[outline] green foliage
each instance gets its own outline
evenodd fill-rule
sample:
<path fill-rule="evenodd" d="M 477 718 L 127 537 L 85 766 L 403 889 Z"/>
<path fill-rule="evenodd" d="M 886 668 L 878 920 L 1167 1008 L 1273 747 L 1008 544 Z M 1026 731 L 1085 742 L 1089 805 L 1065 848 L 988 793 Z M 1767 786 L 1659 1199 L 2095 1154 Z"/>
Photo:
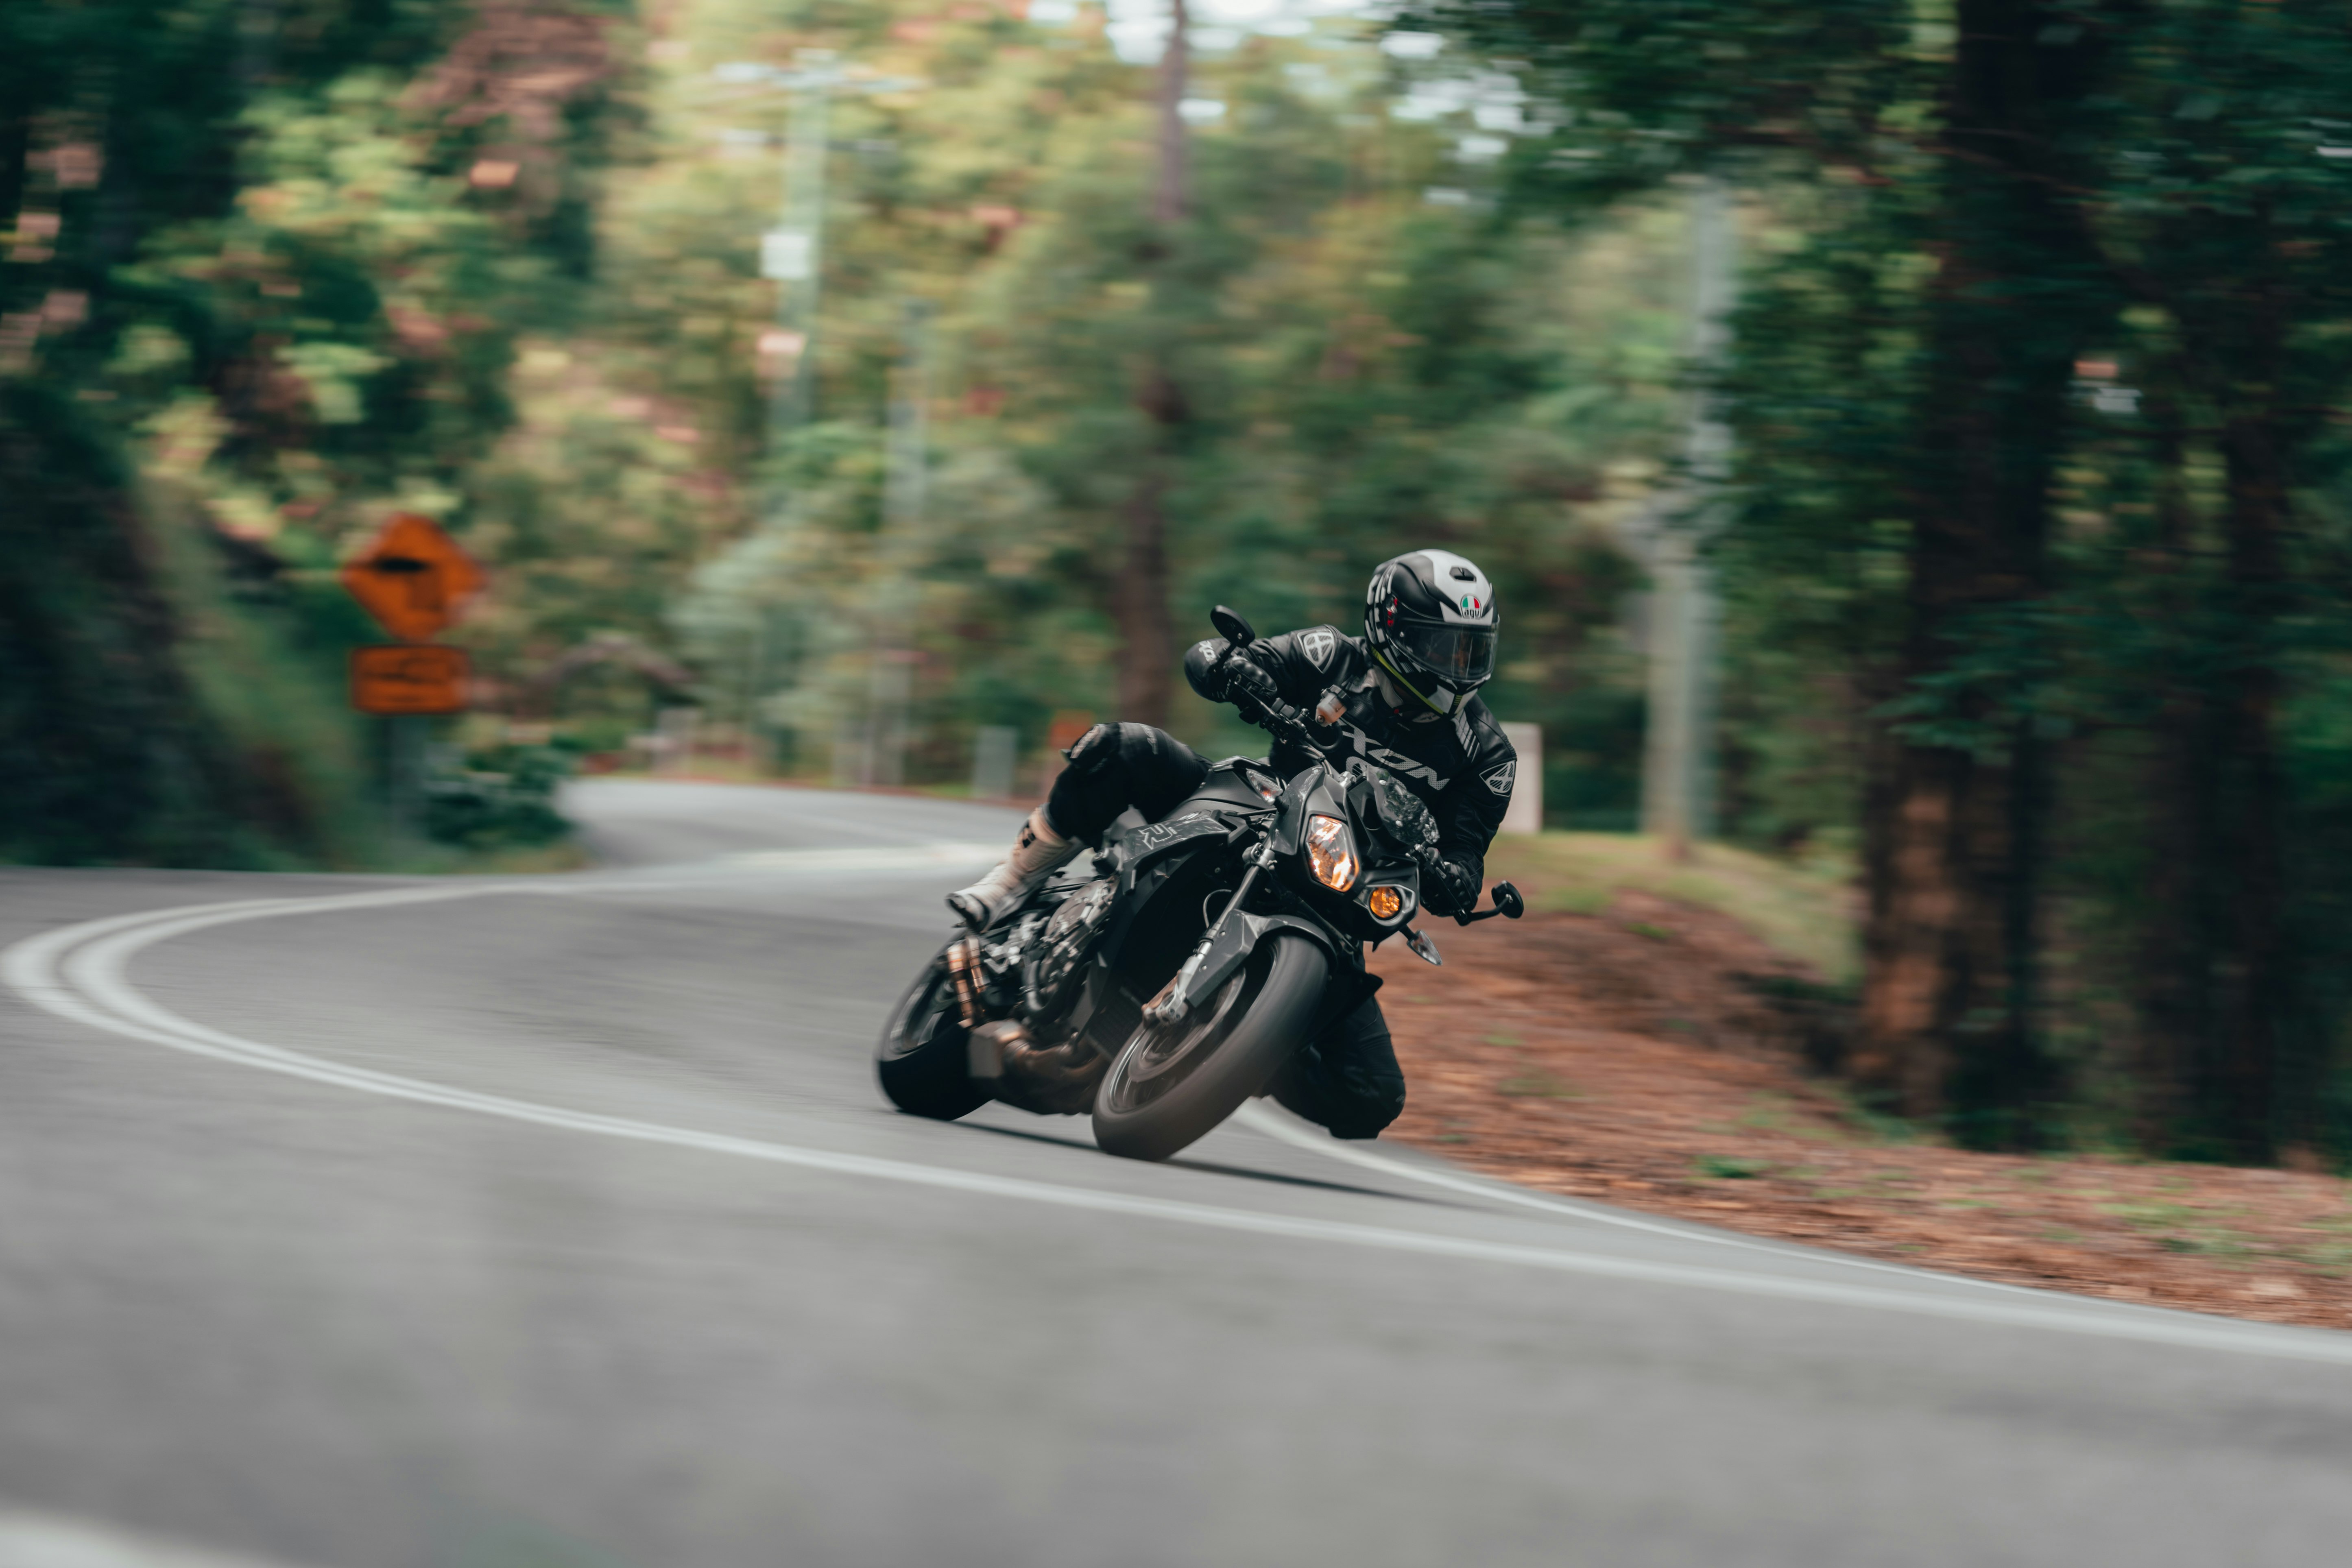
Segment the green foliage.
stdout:
<path fill-rule="evenodd" d="M 1229 107 L 1190 136 L 1190 215 L 1147 288 L 1150 74 L 1115 59 L 1101 39 L 988 18 L 910 23 L 916 41 L 864 51 L 871 66 L 924 79 L 922 93 L 835 102 L 839 141 L 889 152 L 834 158 L 819 413 L 765 470 L 777 501 L 698 573 L 673 623 L 712 676 L 707 704 L 731 717 L 756 684 L 755 714 L 800 767 L 818 767 L 866 709 L 877 626 L 905 612 L 917 630 L 917 776 L 959 777 L 971 725 L 1013 724 L 1034 748 L 1056 711 L 1110 712 L 1120 628 L 1107 613 L 1136 465 L 1155 437 L 1132 396 L 1139 364 L 1170 363 L 1186 402 L 1169 500 L 1179 637 L 1202 630 L 1209 604 L 1232 602 L 1265 627 L 1355 620 L 1370 566 L 1402 548 L 1441 542 L 1475 553 L 1497 580 L 1509 622 L 1509 660 L 1489 700 L 1505 717 L 1543 722 L 1555 752 L 1552 795 L 1576 819 L 1622 826 L 1633 813 L 1641 678 L 1616 624 L 1635 574 L 1612 533 L 1656 479 L 1679 410 L 1675 348 L 1683 322 L 1678 206 L 1640 207 L 1589 237 L 1536 223 L 1499 231 L 1481 207 L 1425 200 L 1433 183 L 1480 176 L 1453 164 L 1444 130 L 1399 115 L 1378 52 L 1338 30 L 1297 42 L 1261 38 L 1195 61 L 1195 88 Z M 698 280 L 748 262 L 742 224 L 705 216 L 721 186 L 754 211 L 774 200 L 743 184 L 774 165 L 682 153 L 621 199 L 666 216 L 661 275 Z M 886 523 L 882 414 L 908 296 L 932 301 L 931 469 L 924 521 L 908 535 Z M 1184 695 L 1177 728 L 1213 751 L 1262 748 L 1263 738 Z M 690 280 L 676 290 L 682 309 L 732 311 L 735 364 L 752 363 L 753 304 Z M 715 5 L 696 15 L 697 50 L 732 10 Z M 705 383 L 741 427 L 757 405 Z M 717 115 L 679 106 L 677 122 L 716 130 Z"/>
<path fill-rule="evenodd" d="M 1514 194 L 1529 207 L 1584 213 L 1685 170 L 1729 172 L 1757 201 L 1756 247 L 1720 395 L 1738 434 L 1736 517 L 1711 552 L 1727 595 L 1726 815 L 1749 839 L 1858 843 L 1871 875 L 1874 953 L 1927 968 L 1961 1005 L 1910 1037 L 1879 1041 L 1882 1060 L 1924 1052 L 1910 1094 L 1946 1059 L 1959 1136 L 2008 1138 L 2069 1121 L 2160 1149 L 2260 1159 L 2284 1140 L 2343 1142 L 2344 928 L 2345 753 L 2330 739 L 2346 654 L 2342 409 L 2347 369 L 2352 47 L 2333 12 L 2313 4 L 2187 0 L 2154 6 L 2009 0 L 1811 5 L 1528 0 L 1422 8 L 1420 20 L 1482 50 L 1542 106 L 1542 131 L 1514 152 Z M 2004 804 L 1904 848 L 1906 813 L 1969 808 L 1970 795 Z M 1908 954 L 1923 892 L 1962 916 Z"/>
<path fill-rule="evenodd" d="M 567 836 L 572 826 L 557 807 L 556 796 L 562 782 L 572 772 L 570 752 L 557 747 L 509 744 L 478 749 L 465 754 L 459 766 L 435 771 L 425 781 L 425 828 L 432 839 L 478 852 L 551 844 Z"/>
<path fill-rule="evenodd" d="M 344 651 L 371 629 L 315 577 L 395 501 L 463 523 L 474 471 L 511 415 L 506 372 L 518 331 L 558 330 L 576 314 L 597 167 L 629 133 L 620 17 L 554 0 L 409 0 L 391 7 L 327 2 L 269 31 L 251 7 L 201 0 L 97 2 L 0 10 L 0 214 L 13 215 L 0 284 L 0 444 L 23 479 L 0 536 L 0 572 L 10 584 L 0 729 L 11 755 L 39 757 L 0 847 L 10 858 L 259 863 L 370 858 L 356 726 L 337 696 Z"/>

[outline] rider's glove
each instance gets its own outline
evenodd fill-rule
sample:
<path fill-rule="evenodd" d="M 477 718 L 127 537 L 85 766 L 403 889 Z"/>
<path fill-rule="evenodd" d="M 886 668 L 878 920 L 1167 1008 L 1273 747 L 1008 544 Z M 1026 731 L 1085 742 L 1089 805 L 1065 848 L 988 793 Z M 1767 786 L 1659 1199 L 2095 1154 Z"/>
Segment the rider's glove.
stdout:
<path fill-rule="evenodd" d="M 1476 907 L 1480 879 L 1458 860 L 1442 855 L 1433 846 L 1423 845 L 1414 847 L 1413 855 L 1422 870 L 1422 904 L 1434 915 L 1448 916 L 1469 912 Z"/>
<path fill-rule="evenodd" d="M 1270 710 L 1280 699 L 1280 694 L 1272 678 L 1244 656 L 1237 655 L 1228 660 L 1219 672 L 1223 691 L 1220 700 L 1234 702 L 1244 709 Z"/>

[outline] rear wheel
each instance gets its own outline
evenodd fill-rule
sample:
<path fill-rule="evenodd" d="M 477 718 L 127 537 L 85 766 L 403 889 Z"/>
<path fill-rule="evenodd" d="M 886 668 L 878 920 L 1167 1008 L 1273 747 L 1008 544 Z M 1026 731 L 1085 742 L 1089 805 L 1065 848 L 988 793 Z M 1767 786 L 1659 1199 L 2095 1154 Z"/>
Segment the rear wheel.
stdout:
<path fill-rule="evenodd" d="M 897 1004 L 876 1050 L 877 1077 L 884 1093 L 900 1110 L 931 1119 L 953 1121 L 979 1108 L 992 1098 L 989 1088 L 971 1078 L 969 1070 L 969 1037 L 962 1025 L 952 982 L 942 956 L 934 960 Z"/>
<path fill-rule="evenodd" d="M 1118 1055 L 1097 1093 L 1092 1125 L 1098 1145 L 1111 1154 L 1144 1160 L 1166 1160 L 1218 1125 L 1267 1083 L 1302 1041 L 1326 983 L 1326 960 L 1319 948 L 1304 937 L 1280 933 L 1260 946 L 1214 997 L 1198 999 L 1183 1019 L 1173 1025 L 1142 1024 Z"/>

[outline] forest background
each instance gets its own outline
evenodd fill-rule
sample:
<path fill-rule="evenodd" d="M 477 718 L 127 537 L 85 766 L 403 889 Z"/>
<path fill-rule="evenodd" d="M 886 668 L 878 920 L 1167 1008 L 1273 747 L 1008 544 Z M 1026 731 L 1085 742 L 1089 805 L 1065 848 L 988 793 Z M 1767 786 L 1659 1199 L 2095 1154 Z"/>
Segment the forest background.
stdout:
<path fill-rule="evenodd" d="M 1546 726 L 1545 795 L 1557 826 L 1631 827 L 1642 752 L 1641 542 L 1663 526 L 1700 530 L 1725 600 L 1719 828 L 1772 852 L 1852 862 L 1864 894 L 1864 973 L 1844 1074 L 1874 1100 L 1987 1146 L 2104 1142 L 2249 1162 L 2352 1156 L 2347 849 L 2352 847 L 2345 385 L 2352 43 L 2330 11 L 2301 0 L 1574 0 L 1427 5 L 1416 13 L 1201 12 L 1171 76 L 1157 7 L 581 0 L 86 0 L 0 11 L 0 857 L 26 862 L 278 865 L 383 863 L 366 732 L 341 707 L 341 659 L 372 635 L 332 567 L 395 507 L 437 517 L 493 570 L 495 590 L 460 629 L 496 717 L 606 751 L 687 706 L 733 729 L 747 763 L 809 777 L 873 769 L 877 695 L 902 691 L 909 781 L 966 778 L 977 729 L 1009 725 L 1036 752 L 1057 712 L 1163 719 L 1205 746 L 1247 742 L 1170 683 L 1173 652 L 1218 599 L 1272 626 L 1348 619 L 1371 563 L 1419 542 L 1464 549 L 1496 576 L 1509 629 L 1496 710 Z M 816 287 L 762 278 L 761 235 L 780 223 L 796 93 L 775 71 L 834 71 Z M 1693 361 L 1688 218 L 1697 181 L 1738 192 L 1742 300 L 1720 358 Z M 1695 408 L 1728 426 L 1728 469 L 1695 476 L 1683 462 Z"/>

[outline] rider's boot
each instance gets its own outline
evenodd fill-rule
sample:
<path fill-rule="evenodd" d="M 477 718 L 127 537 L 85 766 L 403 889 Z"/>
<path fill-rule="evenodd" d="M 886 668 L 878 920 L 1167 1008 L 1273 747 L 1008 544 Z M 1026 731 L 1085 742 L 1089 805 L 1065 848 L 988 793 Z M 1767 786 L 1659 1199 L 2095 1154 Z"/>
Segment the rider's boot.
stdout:
<path fill-rule="evenodd" d="M 948 906 L 973 931 L 983 931 L 1019 901 L 1037 882 L 1069 861 L 1080 847 L 1054 830 L 1043 805 L 1034 810 L 1021 830 L 1011 856 L 973 885 L 947 896 Z"/>

